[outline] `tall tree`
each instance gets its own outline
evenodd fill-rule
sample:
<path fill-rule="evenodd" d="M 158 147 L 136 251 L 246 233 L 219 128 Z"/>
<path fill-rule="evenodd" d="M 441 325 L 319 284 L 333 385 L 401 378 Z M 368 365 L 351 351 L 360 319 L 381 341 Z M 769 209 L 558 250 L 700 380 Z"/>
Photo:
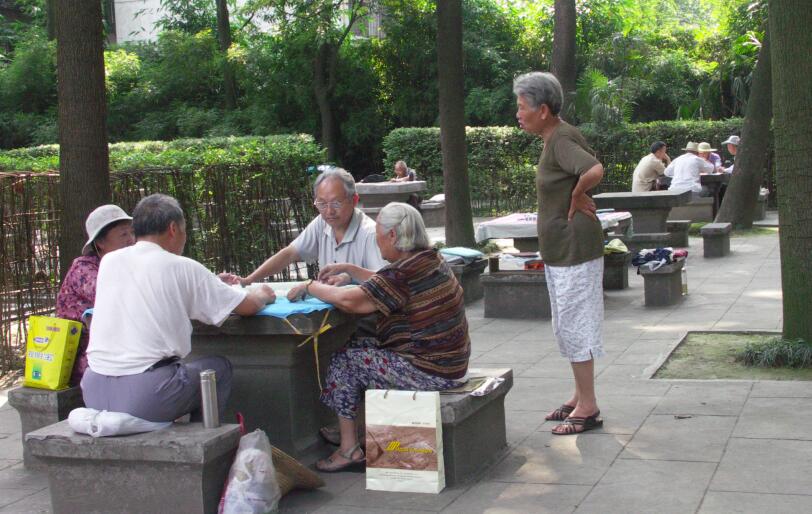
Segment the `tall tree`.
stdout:
<path fill-rule="evenodd" d="M 733 174 L 715 221 L 720 222 L 731 222 L 737 228 L 751 228 L 763 176 L 763 170 L 768 161 L 770 132 L 772 117 L 771 67 L 769 41 L 769 31 L 765 35 L 754 72 L 750 94 L 748 100 L 738 153 L 735 157 Z"/>
<path fill-rule="evenodd" d="M 236 81 L 233 68 L 229 60 L 228 55 L 232 42 L 231 30 L 227 0 L 216 0 L 218 41 L 220 50 L 223 55 L 223 90 L 225 106 L 226 110 L 234 110 L 237 105 L 237 90 Z"/>
<path fill-rule="evenodd" d="M 810 208 L 810 194 L 812 190 L 812 105 L 812 60 L 808 58 L 812 45 L 812 12 L 806 0 L 771 0 L 769 6 L 769 25 L 771 42 L 772 83 L 774 122 L 775 156 L 779 206 L 781 263 L 782 274 L 784 338 L 800 338 L 812 343 L 812 238 L 812 212 Z"/>
<path fill-rule="evenodd" d="M 560 81 L 564 94 L 564 102 L 561 112 L 563 118 L 570 119 L 568 107 L 572 101 L 576 88 L 576 17 L 575 0 L 555 0 L 554 7 L 554 32 L 551 71 Z"/>
<path fill-rule="evenodd" d="M 467 159 L 464 106 L 464 88 L 462 30 L 462 0 L 438 0 L 437 5 L 437 54 L 439 105 L 444 188 L 446 203 L 445 226 L 446 242 L 451 246 L 473 246 L 475 242 L 473 229 Z"/>
<path fill-rule="evenodd" d="M 73 258 L 79 255 L 86 238 L 83 222 L 92 209 L 110 201 L 109 162 L 106 123 L 105 77 L 103 51 L 102 9 L 100 0 L 57 0 L 55 14 L 57 45 L 58 138 L 60 146 L 60 176 L 61 228 L 59 248 L 61 273 L 66 273 Z"/>

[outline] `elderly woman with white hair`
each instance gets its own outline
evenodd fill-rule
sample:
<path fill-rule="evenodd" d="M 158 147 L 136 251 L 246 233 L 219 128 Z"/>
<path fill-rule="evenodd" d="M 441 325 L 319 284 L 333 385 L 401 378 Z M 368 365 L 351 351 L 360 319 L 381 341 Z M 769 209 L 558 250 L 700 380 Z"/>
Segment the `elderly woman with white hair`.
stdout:
<path fill-rule="evenodd" d="M 546 420 L 562 421 L 551 430 L 554 435 L 576 434 L 602 426 L 594 388 L 594 358 L 604 354 L 602 343 L 603 300 L 602 287 L 603 265 L 603 233 L 596 215 L 596 205 L 588 193 L 602 180 L 603 168 L 581 133 L 559 117 L 564 95 L 559 82 L 551 73 L 534 72 L 518 76 L 514 82 L 514 92 L 517 98 L 517 119 L 522 129 L 541 138 L 545 142 L 536 173 L 539 206 L 538 227 L 541 256 L 545 264 L 545 272 L 552 312 L 552 323 L 561 354 L 570 361 L 575 383 L 573 395 L 559 407 L 547 415 Z"/>
<path fill-rule="evenodd" d="M 339 415 L 340 447 L 329 458 L 317 461 L 316 468 L 327 473 L 365 465 L 365 455 L 358 442 L 356 419 L 365 389 L 442 390 L 460 385 L 466 374 L 470 352 L 470 343 L 461 287 L 447 264 L 430 245 L 422 218 L 416 209 L 404 203 L 390 203 L 379 212 L 376 225 L 376 239 L 382 255 L 390 264 L 375 272 L 350 264 L 332 264 L 320 270 L 319 281 L 311 280 L 306 287 L 307 293 L 332 304 L 346 312 L 360 314 L 380 313 L 376 337 L 358 337 L 334 355 L 320 399 Z M 337 273 L 348 273 L 361 286 L 347 288 L 335 287 L 322 282 Z"/>

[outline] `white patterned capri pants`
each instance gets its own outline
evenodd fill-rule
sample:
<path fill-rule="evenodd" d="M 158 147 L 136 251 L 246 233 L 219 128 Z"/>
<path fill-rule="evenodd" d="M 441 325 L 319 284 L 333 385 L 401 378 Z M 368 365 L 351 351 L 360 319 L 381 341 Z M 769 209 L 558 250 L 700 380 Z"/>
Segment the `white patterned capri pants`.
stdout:
<path fill-rule="evenodd" d="M 560 353 L 571 362 L 584 362 L 604 355 L 602 340 L 602 323 L 604 314 L 603 293 L 603 257 L 572 266 L 545 266 L 545 273 L 551 306 L 553 330 L 558 342 Z"/>

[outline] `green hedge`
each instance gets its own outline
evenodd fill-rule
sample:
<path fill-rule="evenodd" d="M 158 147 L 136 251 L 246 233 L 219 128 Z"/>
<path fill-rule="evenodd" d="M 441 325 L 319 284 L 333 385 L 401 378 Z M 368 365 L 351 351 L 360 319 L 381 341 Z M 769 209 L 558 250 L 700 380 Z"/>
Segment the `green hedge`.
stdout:
<path fill-rule="evenodd" d="M 311 179 L 307 172 L 309 166 L 325 162 L 325 153 L 309 135 L 281 135 L 277 136 L 178 140 L 114 144 L 110 146 L 112 200 L 129 212 L 143 196 L 156 192 L 167 193 L 179 199 L 191 227 L 185 253 L 213 269 L 249 273 L 269 256 L 284 247 L 317 214 L 312 205 Z M 51 172 L 58 168 L 58 146 L 52 145 L 0 152 L 0 172 Z M 25 215 L 25 202 L 10 202 L 3 202 L 20 212 L 3 212 L 3 216 Z M 36 173 L 20 177 L 25 182 L 34 182 L 53 174 Z M 58 197 L 38 200 L 56 206 L 57 216 L 60 202 Z M 11 188 L 3 188 L 2 194 L 12 194 Z M 288 278 L 291 274 L 286 270 L 279 278 Z M 296 276 L 300 270 L 290 270 Z"/>
<path fill-rule="evenodd" d="M 468 163 L 474 212 L 480 216 L 536 208 L 535 169 L 541 149 L 541 141 L 514 127 L 467 127 Z M 680 149 L 689 141 L 707 141 L 717 146 L 731 134 L 740 134 L 742 121 L 738 118 L 720 121 L 681 121 L 629 124 L 610 131 L 602 131 L 588 125 L 581 126 L 582 131 L 604 165 L 606 175 L 600 187 L 601 191 L 622 191 L 631 189 L 632 173 L 639 159 L 647 153 L 652 141 L 663 140 L 668 146 L 670 155 L 674 157 L 682 153 Z M 402 159 L 418 172 L 418 177 L 428 182 L 429 193 L 434 194 L 443 191 L 442 160 L 438 128 L 404 128 L 394 130 L 384 139 L 385 167 L 390 170 L 398 159 Z M 722 151 L 723 158 L 728 156 Z"/>

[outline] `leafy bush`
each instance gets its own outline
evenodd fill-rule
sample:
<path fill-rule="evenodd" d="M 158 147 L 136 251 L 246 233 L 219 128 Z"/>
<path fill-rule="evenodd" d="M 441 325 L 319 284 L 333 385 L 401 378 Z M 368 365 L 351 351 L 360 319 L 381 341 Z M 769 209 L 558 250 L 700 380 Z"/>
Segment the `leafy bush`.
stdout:
<path fill-rule="evenodd" d="M 799 368 L 812 367 L 812 344 L 799 339 L 795 340 L 787 340 L 776 338 L 762 343 L 749 343 L 737 353 L 736 360 L 740 361 L 749 366 L 760 367 L 780 367 Z"/>
<path fill-rule="evenodd" d="M 541 140 L 512 127 L 468 127 L 466 131 L 472 202 L 476 215 L 536 208 L 535 169 L 541 150 Z M 723 121 L 681 121 L 623 125 L 609 130 L 602 130 L 593 125 L 584 125 L 580 128 L 605 168 L 605 177 L 599 188 L 603 191 L 627 191 L 631 189 L 632 173 L 640 158 L 646 154 L 652 142 L 659 140 L 665 141 L 672 156 L 682 154 L 681 150 L 688 141 L 706 141 L 716 144 L 732 134 L 740 133 L 742 119 L 731 119 Z M 427 180 L 429 194 L 443 191 L 442 159 L 438 128 L 409 128 L 393 130 L 384 140 L 384 167 L 390 171 L 397 160 L 404 159 L 411 168 L 417 169 L 420 180 Z"/>

